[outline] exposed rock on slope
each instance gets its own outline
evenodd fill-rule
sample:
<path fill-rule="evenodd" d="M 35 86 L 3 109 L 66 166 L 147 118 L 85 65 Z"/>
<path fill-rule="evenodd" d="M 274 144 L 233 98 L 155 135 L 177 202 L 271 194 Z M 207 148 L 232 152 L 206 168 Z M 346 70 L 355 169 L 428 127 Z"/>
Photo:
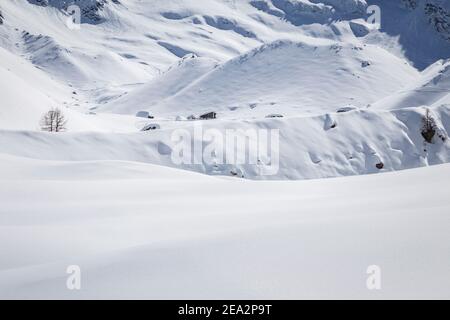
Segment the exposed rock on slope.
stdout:
<path fill-rule="evenodd" d="M 427 17 L 428 21 L 443 38 L 450 41 L 450 2 L 446 1 L 440 2 L 441 1 L 421 0 L 402 0 L 403 5 L 408 9 L 412 11 L 419 10 L 423 12 L 426 17 Z"/>
<path fill-rule="evenodd" d="M 345 19 L 358 18 L 364 16 L 367 5 L 366 0 L 314 0 L 310 1 L 304 0 L 256 0 L 250 2 L 254 7 L 269 14 L 285 19 L 293 24 L 298 26 L 301 25 L 315 23 L 326 23 L 338 19 Z"/>
<path fill-rule="evenodd" d="M 76 5 L 80 7 L 81 11 L 81 23 L 92 23 L 94 24 L 102 22 L 102 19 L 99 13 L 103 8 L 107 2 L 107 0 L 26 0 L 29 2 L 36 5 L 45 6 L 51 6 L 62 10 L 66 10 L 71 5 Z"/>
<path fill-rule="evenodd" d="M 431 23 L 439 34 L 450 42 L 450 13 L 449 8 L 445 8 L 431 3 L 427 3 L 425 7 L 425 12 L 429 19 L 430 25 Z"/>

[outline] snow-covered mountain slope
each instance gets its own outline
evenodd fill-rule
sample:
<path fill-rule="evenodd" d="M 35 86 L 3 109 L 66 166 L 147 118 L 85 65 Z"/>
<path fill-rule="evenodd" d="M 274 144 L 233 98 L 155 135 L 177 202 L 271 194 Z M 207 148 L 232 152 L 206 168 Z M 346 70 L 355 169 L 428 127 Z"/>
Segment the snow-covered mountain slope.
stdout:
<path fill-rule="evenodd" d="M 86 23 L 101 23 L 103 20 L 100 13 L 104 7 L 108 2 L 108 0 L 27 0 L 29 3 L 44 7 L 50 6 L 62 10 L 68 10 L 69 7 L 75 5 L 79 7 L 81 15 L 81 22 Z M 114 3 L 119 3 L 119 0 L 110 0 Z"/>
<path fill-rule="evenodd" d="M 303 41 L 305 37 L 324 38 L 346 42 L 371 40 L 377 45 L 381 43 L 394 52 L 405 51 L 406 56 L 418 56 L 407 52 L 413 49 L 424 51 L 420 55 L 428 61 L 417 58 L 411 60 L 421 66 L 435 62 L 439 58 L 447 58 L 450 54 L 446 40 L 438 34 L 444 34 L 445 24 L 436 22 L 442 20 L 441 15 L 424 15 L 425 8 L 417 7 L 413 15 L 408 8 L 399 5 L 382 7 L 393 1 L 381 1 L 385 30 L 371 32 L 365 37 L 356 37 L 348 19 L 365 17 L 366 2 L 361 0 L 329 1 L 311 1 L 273 0 L 255 1 L 245 0 L 237 1 L 215 0 L 206 1 L 190 0 L 175 1 L 153 0 L 151 7 L 144 1 L 131 0 L 115 1 L 79 0 L 74 3 L 81 6 L 83 18 L 90 11 L 101 19 L 97 24 L 83 23 L 80 30 L 72 30 L 66 27 L 68 17 L 64 10 L 70 2 L 61 0 L 39 1 L 41 5 L 36 5 L 38 0 L 13 0 L 1 5 L 7 20 L 0 32 L 9 37 L 12 45 L 16 43 L 24 47 L 23 51 L 28 52 L 38 65 L 52 73 L 58 74 L 65 71 L 66 78 L 72 82 L 84 80 L 86 76 L 93 77 L 88 87 L 96 87 L 93 82 L 100 81 L 119 84 L 145 81 L 157 75 L 186 54 L 192 52 L 203 57 L 209 57 L 224 62 L 259 46 L 281 39 L 289 39 L 293 41 Z M 409 30 L 409 23 L 404 23 L 404 29 L 396 31 L 394 21 L 398 21 L 399 17 L 418 23 L 414 27 L 423 30 L 424 37 Z M 58 69 L 45 61 L 49 56 L 60 60 Z M 413 46 L 412 41 L 433 41 L 423 46 Z M 314 24 L 305 22 L 304 15 L 314 18 Z M 322 12 L 329 12 L 325 19 L 320 18 Z M 407 36 L 409 40 L 408 45 L 401 43 Z M 430 24 L 429 19 L 434 19 L 434 28 Z M 33 52 L 37 45 L 40 49 L 38 53 Z M 280 11 L 281 15 L 272 13 Z M 368 28 L 363 22 L 362 27 Z"/>
<path fill-rule="evenodd" d="M 423 71 L 420 81 L 412 83 L 402 90 L 376 102 L 372 107 L 375 108 L 384 110 L 389 109 L 396 109 L 404 107 L 433 106 L 450 105 L 450 60 L 440 60 Z"/>
<path fill-rule="evenodd" d="M 279 129 L 282 137 L 281 171 L 273 178 L 286 179 L 316 178 L 375 172 L 374 161 L 384 162 L 383 170 L 395 170 L 448 161 L 448 142 L 437 142 L 424 154 L 420 133 L 421 117 L 426 107 L 432 108 L 444 136 L 448 134 L 448 62 L 450 47 L 447 34 L 449 2 L 445 0 L 396 1 L 382 0 L 138 0 L 75 0 L 81 9 L 82 23 L 79 29 L 68 28 L 68 1 L 48 0 L 10 0 L 0 4 L 3 22 L 0 26 L 0 116 L 0 127 L 5 145 L 0 147 L 4 152 L 41 158 L 56 154 L 66 154 L 69 159 L 127 159 L 174 166 L 168 159 L 167 148 L 173 128 L 192 128 L 195 123 L 174 120 L 215 110 L 219 118 L 204 125 L 224 131 L 228 128 Z M 36 133 L 41 115 L 53 106 L 62 108 L 68 119 L 68 134 L 57 136 Z M 150 122 L 134 116 L 141 110 L 149 110 L 162 130 L 149 133 L 136 133 Z M 381 6 L 381 29 L 367 21 L 367 7 L 373 4 Z M 230 174 L 230 167 L 213 168 L 201 165 L 183 168 L 211 174 Z M 63 146 L 66 140 L 84 140 L 86 149 L 60 152 L 56 147 Z M 260 179 L 253 166 L 239 168 L 245 177 Z M 359 111 L 336 115 L 335 111 L 343 107 L 359 108 Z M 334 118 L 346 125 L 325 131 Z M 286 118 L 265 119 L 270 114 Z M 10 132 L 5 130 L 29 130 L 29 132 Z M 89 147 L 101 151 L 85 152 Z M 96 140 L 111 149 L 104 149 Z"/>
<path fill-rule="evenodd" d="M 210 58 L 202 58 L 192 54 L 188 54 L 154 80 L 131 91 L 126 93 L 117 99 L 112 103 L 106 104 L 94 109 L 102 111 L 123 114 L 134 114 L 139 111 L 146 110 L 153 111 L 155 106 L 166 100 L 171 98 L 191 86 L 194 82 L 207 73 L 218 67 L 218 62 Z M 189 112 L 185 107 L 180 105 L 181 108 L 184 109 L 184 113 Z"/>
<path fill-rule="evenodd" d="M 381 175 L 298 182 L 258 182 L 212 178 L 162 167 L 126 162 L 85 162 L 81 163 L 40 161 L 0 155 L 0 299 L 105 299 L 109 298 L 162 299 L 299 299 L 303 298 L 410 299 L 448 299 L 450 295 L 449 273 L 450 249 L 448 183 L 450 168 L 449 164 Z M 382 290 L 366 290 L 367 268 L 375 264 L 382 269 Z M 81 290 L 66 290 L 67 269 L 71 264 L 81 267 Z"/>
<path fill-rule="evenodd" d="M 296 117 L 285 119 L 269 119 L 249 121 L 216 121 L 206 122 L 202 127 L 189 121 L 182 121 L 176 124 L 170 121 L 152 120 L 152 123 L 157 123 L 163 128 L 158 131 L 128 134 L 92 133 L 69 133 L 57 134 L 1 131 L 0 138 L 0 153 L 46 160 L 66 160 L 75 161 L 98 160 L 118 160 L 137 161 L 185 169 L 212 175 L 239 176 L 250 179 L 284 179 L 291 180 L 323 178 L 383 172 L 432 165 L 450 162 L 450 141 L 448 137 L 450 130 L 450 105 L 431 109 L 431 113 L 436 122 L 436 134 L 432 144 L 425 143 L 421 133 L 425 108 L 406 109 L 391 111 L 359 111 L 311 117 Z M 253 138 L 246 134 L 247 130 L 280 130 L 279 152 L 273 153 L 269 150 L 260 156 L 260 163 L 247 162 L 234 165 L 218 159 L 213 164 L 205 155 L 207 151 L 204 136 L 211 129 L 218 130 L 226 137 L 226 130 L 236 129 L 239 136 Z M 172 139 L 173 129 L 181 127 L 191 133 L 195 144 L 203 145 L 200 162 L 195 164 L 175 164 L 172 155 L 178 144 Z M 245 155 L 249 155 L 250 143 L 226 146 L 223 157 L 233 150 Z M 271 164 L 274 169 L 280 169 L 269 175 L 263 174 Z M 194 134 L 200 127 L 202 131 L 199 137 Z"/>
<path fill-rule="evenodd" d="M 372 32 L 361 39 L 366 43 L 373 43 L 407 58 L 416 67 L 421 71 L 438 60 L 450 57 L 450 47 L 448 22 L 450 22 L 450 0 L 399 0 L 395 1 L 383 0 L 371 0 L 370 3 L 379 6 L 381 10 L 381 29 L 377 32 Z"/>
<path fill-rule="evenodd" d="M 47 106 L 52 106 L 55 102 L 49 96 L 35 88 L 33 81 L 41 85 L 46 82 L 49 83 L 46 74 L 39 72 L 39 70 L 34 69 L 32 65 L 25 65 L 25 62 L 0 47 L 0 59 L 2 63 L 0 66 L 0 77 L 1 97 L 0 120 L 2 128 L 6 129 L 15 128 L 24 128 L 22 129 L 37 127 L 38 122 L 41 115 L 45 110 Z M 17 73 L 22 73 L 23 78 L 19 77 Z M 23 70 L 17 70 L 20 66 Z M 26 82 L 27 78 L 30 82 Z"/>
<path fill-rule="evenodd" d="M 70 103 L 72 94 L 69 88 L 61 85 L 52 79 L 44 72 L 36 68 L 29 62 L 14 55 L 0 47 L 0 85 L 1 89 L 0 114 L 0 126 L 4 129 L 39 129 L 39 121 L 43 113 L 52 108 Z M 89 122 L 82 120 L 83 116 L 77 112 L 66 110 L 72 122 L 71 127 L 74 129 L 89 128 Z"/>
<path fill-rule="evenodd" d="M 166 99 L 155 99 L 153 90 L 145 88 L 133 92 L 109 105 L 104 106 L 101 110 L 122 113 L 133 113 L 141 109 L 149 109 L 158 114 L 185 114 L 212 111 L 230 113 L 230 108 L 239 109 L 250 114 L 252 108 L 258 115 L 262 108 L 266 113 L 277 112 L 288 114 L 319 113 L 334 111 L 343 106 L 351 104 L 362 108 L 418 80 L 419 74 L 413 67 L 384 50 L 374 46 L 360 46 L 339 44 L 315 45 L 281 40 L 261 47 L 229 61 L 192 82 L 190 86 L 185 87 Z M 175 83 L 164 83 L 164 79 L 156 85 L 164 91 L 167 85 L 171 88 L 175 87 Z M 155 105 L 154 100 L 160 101 Z"/>
<path fill-rule="evenodd" d="M 40 6 L 30 4 L 25 0 L 17 0 L 5 3 L 2 7 L 8 19 L 0 30 L 0 35 L 2 39 L 2 46 L 22 56 L 57 79 L 65 85 L 72 85 L 79 89 L 87 88 L 92 89 L 123 84 L 127 84 L 145 81 L 157 73 L 157 69 L 146 64 L 138 58 L 133 58 L 138 50 L 128 50 L 127 40 L 113 34 L 118 33 L 119 28 L 113 28 L 111 24 L 101 25 L 83 24 L 80 30 L 74 30 L 67 27 L 68 16 L 52 7 Z M 115 43 L 119 43 L 119 48 L 115 48 Z M 139 47 L 135 44 L 131 47 Z"/>
<path fill-rule="evenodd" d="M 43 114 L 50 109 L 60 107 L 70 121 L 67 128 L 70 131 L 108 131 L 108 132 L 137 130 L 140 126 L 136 127 L 137 120 L 133 117 L 119 117 L 112 115 L 99 116 L 95 118 L 90 115 L 78 112 L 67 107 L 71 105 L 80 103 L 80 96 L 74 88 L 62 84 L 29 62 L 0 47 L 0 88 L 1 92 L 0 105 L 0 125 L 1 129 L 22 130 L 40 130 L 39 124 Z"/>

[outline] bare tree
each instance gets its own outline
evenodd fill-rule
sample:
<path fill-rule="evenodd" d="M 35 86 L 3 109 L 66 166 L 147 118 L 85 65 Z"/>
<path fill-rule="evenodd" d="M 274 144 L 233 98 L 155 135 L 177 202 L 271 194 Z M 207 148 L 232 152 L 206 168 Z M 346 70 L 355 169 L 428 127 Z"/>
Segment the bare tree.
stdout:
<path fill-rule="evenodd" d="M 49 110 L 47 113 L 46 112 L 43 116 L 40 122 L 41 128 L 42 131 L 55 132 L 61 132 L 66 130 L 66 127 L 67 121 L 61 110 L 57 108 Z"/>

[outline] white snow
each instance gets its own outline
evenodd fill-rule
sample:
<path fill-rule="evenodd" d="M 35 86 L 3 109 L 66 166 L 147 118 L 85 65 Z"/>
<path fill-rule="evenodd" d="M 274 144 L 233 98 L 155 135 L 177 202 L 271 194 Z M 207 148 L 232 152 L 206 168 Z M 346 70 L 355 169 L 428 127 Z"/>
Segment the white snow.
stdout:
<path fill-rule="evenodd" d="M 67 2 L 52 0 L 38 6 L 35 0 L 10 0 L 0 3 L 0 298 L 179 298 L 448 298 L 450 294 L 449 218 L 450 106 L 450 5 L 448 1 L 332 0 L 141 0 L 102 1 L 103 6 L 95 7 L 96 0 L 77 1 L 84 9 L 79 30 L 68 28 Z M 211 130 L 225 136 L 230 129 L 243 138 L 249 132 L 275 130 L 279 135 L 279 153 L 259 156 L 255 164 L 220 163 L 216 152 L 213 164 L 193 153 L 196 164 L 179 164 L 171 158 L 177 145 L 172 136 L 180 129 L 189 134 Z M 68 121 L 66 133 L 40 132 L 41 115 L 53 108 L 60 108 Z M 69 291 L 65 287 L 67 265 L 81 265 L 83 274 L 82 291 Z M 383 290 L 370 292 L 365 286 L 367 266 L 380 265 L 383 276 Z M 437 133 L 428 144 L 421 133 L 425 113 L 432 115 Z M 381 8 L 381 28 L 368 22 L 367 6 L 375 4 Z M 237 144 L 237 151 L 247 155 L 255 138 L 250 135 L 248 144 Z M 195 136 L 191 145 L 207 148 L 207 137 Z M 218 119 L 201 121 L 198 116 L 215 111 Z M 263 174 L 268 163 L 280 165 L 271 175 Z M 235 148 L 225 145 L 223 152 L 229 154 Z"/>
<path fill-rule="evenodd" d="M 196 73 L 191 73 L 194 79 L 189 79 L 190 84 L 164 97 L 155 94 L 151 88 L 139 89 L 115 101 L 110 105 L 103 106 L 101 110 L 124 113 L 133 113 L 144 105 L 160 114 L 177 114 L 193 112 L 199 113 L 210 110 L 215 110 L 230 113 L 229 107 L 236 107 L 242 115 L 259 115 L 264 111 L 270 113 L 271 109 L 291 114 L 318 113 L 336 110 L 340 106 L 351 103 L 363 107 L 399 90 L 411 82 L 417 80 L 419 76 L 417 71 L 386 51 L 373 46 L 361 46 L 333 44 L 323 45 L 312 45 L 281 40 L 264 46 L 231 60 L 203 75 L 196 67 Z M 176 89 L 177 80 L 168 82 L 164 76 L 159 82 L 151 83 L 152 87 L 159 89 L 158 93 Z M 363 61 L 372 61 L 368 68 L 363 67 Z M 254 111 L 250 107 L 253 103 L 257 105 Z M 155 105 L 154 101 L 160 102 Z M 235 117 L 235 113 L 230 114 Z"/>
<path fill-rule="evenodd" d="M 0 255 L 0 298 L 61 298 L 65 299 L 106 298 L 201 299 L 267 299 L 340 298 L 376 299 L 387 298 L 448 298 L 450 294 L 449 272 L 450 252 L 448 185 L 449 164 L 380 175 L 297 182 L 257 182 L 209 177 L 156 166 L 125 162 L 59 162 L 30 160 L 1 155 L 0 160 Z M 367 267 L 378 264 L 382 271 L 382 291 L 371 291 L 366 288 Z M 81 291 L 71 291 L 66 288 L 68 265 L 78 265 L 81 269 Z"/>
<path fill-rule="evenodd" d="M 446 163 L 450 161 L 450 145 L 448 137 L 450 130 L 450 106 L 430 109 L 439 131 L 436 135 L 433 144 L 426 144 L 421 134 L 422 118 L 425 113 L 425 108 L 415 108 L 387 111 L 356 110 L 343 113 L 329 113 L 325 115 L 313 117 L 297 117 L 251 120 L 193 121 L 141 120 L 143 129 L 146 125 L 158 125 L 161 130 L 145 132 L 113 134 L 106 132 L 83 132 L 55 134 L 23 131 L 0 131 L 0 153 L 46 160 L 68 160 L 73 161 L 96 160 L 121 160 L 136 161 L 180 168 L 208 174 L 229 176 L 231 170 L 237 167 L 247 179 L 287 179 L 291 180 L 321 178 L 383 172 Z M 261 175 L 260 166 L 251 162 L 235 165 L 228 163 L 214 165 L 205 159 L 200 164 L 176 164 L 171 156 L 178 143 L 172 138 L 175 129 L 186 129 L 197 143 L 206 144 L 204 135 L 211 129 L 221 132 L 225 138 L 227 130 L 235 129 L 238 135 L 248 138 L 247 130 L 254 132 L 258 130 L 279 130 L 279 169 L 272 175 Z M 250 143 L 235 146 L 241 154 L 249 155 Z M 195 136 L 195 130 L 201 128 L 202 136 Z M 382 162 L 385 167 L 381 170 L 375 166 Z M 336 125 L 331 129 L 330 120 Z M 268 150 L 265 155 L 270 156 Z M 439 136 L 444 137 L 444 142 Z"/>

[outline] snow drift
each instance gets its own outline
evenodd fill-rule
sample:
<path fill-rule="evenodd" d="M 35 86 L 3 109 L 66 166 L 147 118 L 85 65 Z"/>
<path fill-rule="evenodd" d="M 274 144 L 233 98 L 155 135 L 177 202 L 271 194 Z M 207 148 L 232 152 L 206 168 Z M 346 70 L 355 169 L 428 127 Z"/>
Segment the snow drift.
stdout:
<path fill-rule="evenodd" d="M 222 132 L 233 128 L 245 136 L 246 129 L 278 129 L 280 133 L 279 163 L 280 167 L 276 175 L 265 176 L 260 174 L 260 166 L 251 164 L 237 165 L 214 165 L 207 162 L 193 165 L 187 164 L 176 165 L 173 161 L 172 154 L 175 143 L 172 139 L 173 128 L 165 128 L 165 122 L 160 122 L 162 130 L 134 134 L 72 133 L 56 134 L 2 131 L 0 137 L 0 153 L 39 159 L 80 161 L 93 160 L 119 160 L 136 161 L 186 169 L 208 174 L 230 176 L 236 169 L 243 177 L 251 179 L 286 179 L 290 180 L 322 178 L 382 172 L 446 163 L 450 161 L 450 143 L 448 137 L 450 126 L 450 106 L 433 108 L 431 113 L 436 122 L 437 132 L 432 144 L 427 144 L 421 134 L 425 108 L 415 108 L 381 112 L 366 110 L 357 110 L 344 113 L 331 113 L 323 116 L 307 117 L 296 117 L 284 119 L 269 119 L 249 121 L 233 121 L 205 122 L 203 126 L 205 130 L 213 128 Z M 185 121 L 183 128 L 192 132 L 194 124 Z M 240 151 L 248 155 L 248 149 Z M 248 142 L 242 147 L 249 148 Z M 195 142 L 205 144 L 203 140 Z"/>

